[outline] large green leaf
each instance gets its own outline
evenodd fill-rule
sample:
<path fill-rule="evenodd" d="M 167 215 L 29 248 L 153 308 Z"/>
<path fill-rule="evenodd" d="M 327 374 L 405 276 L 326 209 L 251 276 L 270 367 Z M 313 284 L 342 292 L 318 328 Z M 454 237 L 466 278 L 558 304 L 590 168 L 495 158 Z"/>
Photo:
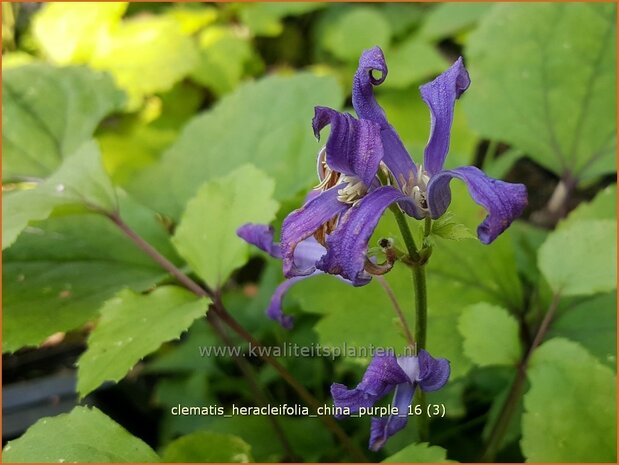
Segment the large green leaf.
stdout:
<path fill-rule="evenodd" d="M 383 460 L 382 463 L 454 463 L 454 462 L 446 459 L 446 455 L 447 451 L 441 447 L 437 446 L 432 446 L 428 443 L 415 443 L 408 446 L 396 453 Z"/>
<path fill-rule="evenodd" d="M 539 250 L 538 259 L 539 268 L 555 293 L 559 293 L 565 296 L 590 295 L 601 292 L 607 292 L 616 288 L 616 258 L 617 226 L 615 221 L 607 220 L 578 220 L 551 233 Z"/>
<path fill-rule="evenodd" d="M 199 299 L 193 294 L 179 287 L 164 286 L 147 295 L 137 294 L 129 290 L 124 290 L 106 302 L 101 310 L 101 317 L 88 339 L 88 347 L 78 361 L 78 374 L 77 391 L 83 397 L 95 389 L 105 381 L 118 381 L 140 360 L 160 347 L 162 343 L 179 337 L 181 333 L 188 329 L 194 320 L 206 314 L 208 299 Z"/>
<path fill-rule="evenodd" d="M 115 88 L 111 79 L 105 74 L 80 67 L 55 68 L 45 64 L 32 64 L 5 71 L 2 82 L 3 95 L 2 118 L 3 179 L 15 179 L 20 180 L 46 177 L 55 171 L 65 157 L 74 153 L 85 141 L 89 140 L 102 118 L 120 107 L 124 99 L 122 93 Z"/>
<path fill-rule="evenodd" d="M 391 28 L 389 22 L 380 10 L 365 6 L 343 9 L 335 15 L 325 28 L 319 39 L 322 47 L 341 60 L 355 63 L 363 51 L 379 44 L 386 48 L 389 44 L 391 36 Z M 373 32 L 368 35 L 368 31 Z"/>
<path fill-rule="evenodd" d="M 14 351 L 24 346 L 37 346 L 54 332 L 71 330 L 78 327 L 95 317 L 101 304 L 122 288 L 128 287 L 137 291 L 149 289 L 166 274 L 147 256 L 133 244 L 107 219 L 101 215 L 72 210 L 60 212 L 45 222 L 35 224 L 24 232 L 10 249 L 4 252 L 3 281 L 3 351 Z M 127 199 L 120 199 L 121 213 L 129 224 L 166 256 L 177 262 L 164 229 L 156 220 L 154 213 Z"/>
<path fill-rule="evenodd" d="M 249 257 L 248 245 L 236 235 L 236 230 L 245 223 L 270 223 L 274 218 L 279 206 L 272 198 L 275 183 L 262 172 L 251 165 L 245 165 L 224 177 L 207 182 L 199 190 L 194 198 L 188 202 L 187 207 L 174 236 L 173 241 L 180 255 L 184 257 L 192 268 L 208 285 L 220 288 L 233 270 L 243 265 Z"/>
<path fill-rule="evenodd" d="M 503 308 L 498 306 L 481 303 L 469 307 L 464 310 L 459 320 L 458 328 L 463 338 L 463 346 L 465 354 L 477 365 L 482 366 L 502 365 L 515 366 L 520 359 L 522 349 L 520 343 L 518 321 Z"/>
<path fill-rule="evenodd" d="M 11 245 L 24 228 L 32 221 L 46 219 L 55 207 L 62 205 L 79 205 L 111 213 L 117 209 L 117 201 L 113 186 L 104 170 L 98 146 L 91 140 L 79 148 L 76 153 L 65 159 L 59 169 L 43 183 L 34 189 L 21 190 L 3 197 L 3 228 L 2 245 L 3 249 Z"/>
<path fill-rule="evenodd" d="M 472 84 L 464 100 L 465 109 L 473 126 L 484 136 L 513 144 L 542 165 L 560 175 L 570 174 L 582 179 L 616 171 L 616 6 L 612 4 L 559 3 L 517 4 L 498 4 L 482 21 L 476 32 L 471 35 L 466 53 Z"/>
<path fill-rule="evenodd" d="M 492 3 L 474 2 L 476 3 L 462 2 L 455 2 L 453 3 L 438 3 L 432 11 L 427 15 L 419 33 L 423 38 L 434 40 L 452 36 L 465 30 L 472 28 L 492 7 Z"/>
<path fill-rule="evenodd" d="M 70 413 L 51 418 L 43 418 L 29 428 L 23 436 L 7 444 L 3 451 L 3 463 L 49 463 L 54 462 L 63 463 L 150 462 L 159 462 L 159 457 L 147 444 L 132 435 L 96 408 L 76 407 Z"/>
<path fill-rule="evenodd" d="M 564 337 L 581 344 L 593 355 L 605 364 L 616 370 L 617 362 L 616 352 L 617 342 L 616 328 L 617 318 L 617 296 L 615 291 L 608 294 L 597 295 L 582 301 L 567 302 L 559 308 L 558 314 L 552 324 L 547 336 L 548 338 L 557 337 Z"/>
<path fill-rule="evenodd" d="M 217 433 L 208 431 L 199 431 L 179 438 L 167 445 L 162 455 L 162 462 L 188 463 L 186 462 L 197 463 L 221 462 L 228 463 L 247 463 L 253 461 L 251 454 L 251 447 L 244 441 L 238 437 L 228 434 Z"/>
<path fill-rule="evenodd" d="M 617 398 L 616 377 L 611 369 L 601 364 L 578 344 L 562 339 L 555 339 L 545 343 L 534 353 L 528 373 L 531 387 L 524 397 L 525 413 L 523 417 L 523 435 L 521 446 L 526 459 L 533 462 L 616 462 L 616 443 L 617 433 L 616 412 Z"/>
<path fill-rule="evenodd" d="M 127 2 L 76 3 L 60 2 L 43 5 L 41 12 L 34 16 L 33 25 L 33 31 L 34 37 L 46 56 L 58 64 L 87 63 L 99 44 L 107 39 L 111 31 L 119 22 L 127 7 Z"/>
<path fill-rule="evenodd" d="M 131 187 L 133 192 L 150 205 L 175 218 L 179 218 L 188 199 L 192 197 L 204 182 L 226 174 L 244 164 L 251 162 L 274 178 L 276 182 L 275 196 L 279 200 L 290 197 L 315 180 L 315 155 L 319 149 L 311 130 L 311 120 L 315 104 L 338 108 L 342 97 L 335 79 L 300 73 L 290 77 L 271 76 L 254 83 L 245 84 L 232 94 L 225 97 L 211 110 L 198 116 L 188 124 L 176 143 L 165 153 L 160 163 L 147 170 Z M 252 190 L 252 179 L 245 179 L 246 189 Z"/>
<path fill-rule="evenodd" d="M 145 16 L 125 21 L 117 27 L 106 41 L 100 43 L 89 63 L 94 68 L 109 71 L 113 76 L 119 87 L 127 91 L 130 98 L 129 107 L 135 107 L 139 105 L 143 96 L 167 90 L 190 73 L 197 64 L 198 56 L 196 47 L 191 38 L 185 35 L 175 20 L 170 17 L 158 16 Z"/>

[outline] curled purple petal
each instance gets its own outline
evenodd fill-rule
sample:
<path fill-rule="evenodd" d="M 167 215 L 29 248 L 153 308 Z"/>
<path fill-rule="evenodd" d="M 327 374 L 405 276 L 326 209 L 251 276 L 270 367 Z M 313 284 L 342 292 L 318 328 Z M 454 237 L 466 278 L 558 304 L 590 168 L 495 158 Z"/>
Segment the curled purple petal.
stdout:
<path fill-rule="evenodd" d="M 420 350 L 418 354 L 419 366 L 419 373 L 418 380 L 420 388 L 424 391 L 435 391 L 443 387 L 449 379 L 450 373 L 450 362 L 444 358 L 433 358 L 426 350 Z"/>
<path fill-rule="evenodd" d="M 312 276 L 320 272 L 315 272 L 314 274 L 303 276 L 294 277 L 286 280 L 279 285 L 275 290 L 272 296 L 266 313 L 269 318 L 280 323 L 281 326 L 286 329 L 292 329 L 294 320 L 292 316 L 284 314 L 283 309 L 283 299 L 288 290 L 297 283 Z"/>
<path fill-rule="evenodd" d="M 380 127 L 384 153 L 383 160 L 392 173 L 401 188 L 412 177 L 416 176 L 417 172 L 415 165 L 394 128 L 388 122 L 384 112 L 374 97 L 373 87 L 381 84 L 386 78 L 388 71 L 382 50 L 378 47 L 374 47 L 363 52 L 359 61 L 359 65 L 353 80 L 352 99 L 353 106 L 359 118 L 376 122 Z M 382 75 L 378 78 L 373 75 L 377 72 Z"/>
<path fill-rule="evenodd" d="M 384 355 L 375 355 L 368 367 L 360 383 L 353 389 L 349 389 L 344 385 L 337 383 L 332 384 L 331 389 L 331 393 L 336 407 L 350 408 L 351 413 L 357 413 L 361 407 L 370 407 L 390 392 L 396 385 L 408 382 L 408 378 L 397 363 L 395 355 L 391 354 Z"/>
<path fill-rule="evenodd" d="M 281 258 L 281 252 L 279 244 L 273 242 L 274 234 L 272 226 L 260 224 L 247 223 L 237 229 L 237 234 L 240 238 L 266 252 L 274 258 Z"/>
<path fill-rule="evenodd" d="M 368 242 L 378 223 L 385 209 L 395 202 L 410 202 L 409 198 L 394 187 L 384 186 L 368 194 L 355 206 L 343 215 L 337 228 L 327 239 L 327 252 L 317 264 L 317 268 L 327 273 L 339 275 L 349 280 L 356 286 L 366 285 L 372 277 L 365 270 Z"/>
<path fill-rule="evenodd" d="M 380 128 L 378 124 L 369 120 L 358 120 L 349 114 L 341 113 L 327 107 L 316 107 L 312 123 L 315 136 L 320 139 L 320 130 L 330 123 L 331 131 L 326 146 L 326 161 L 331 169 L 347 175 L 354 175 L 363 181 L 366 186 L 370 186 L 376 175 L 383 156 L 383 147 L 380 138 Z"/>
<path fill-rule="evenodd" d="M 404 383 L 397 386 L 394 395 L 393 406 L 398 408 L 398 415 L 394 414 L 387 417 L 376 417 L 372 418 L 369 445 L 369 449 L 373 451 L 377 451 L 384 446 L 388 438 L 404 428 L 408 421 L 408 410 L 413 398 L 415 389 L 414 384 Z"/>
<path fill-rule="evenodd" d="M 298 209 L 290 213 L 283 222 L 281 237 L 281 247 L 284 275 L 288 278 L 311 274 L 315 269 L 315 265 L 305 266 L 295 263 L 295 250 L 298 244 L 310 236 L 325 223 L 350 207 L 337 199 L 340 186 L 335 186 L 317 196 Z"/>
<path fill-rule="evenodd" d="M 421 86 L 420 90 L 422 98 L 429 108 L 431 115 L 431 121 L 430 136 L 424 152 L 424 169 L 432 176 L 440 172 L 443 168 L 444 162 L 448 152 L 450 143 L 450 134 L 453 118 L 455 102 L 470 84 L 469 76 L 460 57 L 451 67 L 432 81 Z"/>
<path fill-rule="evenodd" d="M 449 184 L 452 178 L 457 178 L 465 182 L 472 199 L 478 204 L 485 208 L 488 214 L 484 220 L 477 228 L 477 235 L 482 243 L 488 244 L 495 240 L 514 220 L 521 215 L 527 204 L 527 190 L 523 184 L 510 183 L 488 177 L 478 168 L 470 166 L 444 171 L 432 177 L 428 186 L 428 204 L 432 218 L 437 218 L 445 212 L 451 201 L 451 194 Z"/>

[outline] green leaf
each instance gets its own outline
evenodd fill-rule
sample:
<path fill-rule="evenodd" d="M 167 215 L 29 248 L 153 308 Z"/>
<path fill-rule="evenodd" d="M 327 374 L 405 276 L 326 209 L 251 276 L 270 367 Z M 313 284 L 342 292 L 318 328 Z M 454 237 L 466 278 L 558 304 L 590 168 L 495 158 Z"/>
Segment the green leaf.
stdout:
<path fill-rule="evenodd" d="M 235 89 L 245 74 L 248 63 L 256 57 L 249 41 L 233 28 L 219 27 L 211 27 L 204 30 L 200 35 L 198 41 L 200 49 L 200 60 L 190 76 L 198 82 L 211 89 L 218 95 L 224 94 Z"/>
<path fill-rule="evenodd" d="M 289 198 L 315 181 L 315 155 L 320 148 L 311 131 L 311 121 L 314 106 L 318 104 L 337 108 L 342 100 L 341 92 L 335 79 L 299 73 L 290 77 L 270 76 L 259 81 L 245 84 L 232 94 L 225 97 L 211 110 L 196 117 L 187 125 L 178 140 L 163 156 L 161 162 L 148 169 L 130 186 L 131 192 L 156 209 L 178 220 L 186 203 L 204 182 L 227 174 L 245 163 L 253 163 L 276 180 L 275 198 L 279 200 Z M 251 179 L 245 181 L 247 189 L 251 189 Z M 260 112 L 260 117 L 256 117 L 256 111 Z"/>
<path fill-rule="evenodd" d="M 211 431 L 216 431 L 222 433 L 232 434 L 241 438 L 251 445 L 252 455 L 257 462 L 279 462 L 286 456 L 279 441 L 274 440 L 273 428 L 269 420 L 264 416 L 233 416 L 232 418 L 216 417 L 209 417 L 210 422 L 203 422 L 198 427 L 202 429 L 207 428 Z M 320 460 L 322 450 L 334 447 L 332 436 L 316 418 L 281 416 L 279 420 L 290 441 L 291 448 L 308 462 L 316 462 Z M 317 447 L 318 443 L 322 447 Z"/>
<path fill-rule="evenodd" d="M 561 305 L 548 333 L 547 338 L 558 337 L 563 337 L 579 343 L 600 361 L 615 370 L 617 365 L 616 351 L 617 343 L 616 327 L 617 317 L 617 297 L 615 291 L 608 294 L 597 295 L 582 301 L 568 301 Z"/>
<path fill-rule="evenodd" d="M 425 79 L 429 80 L 449 67 L 449 64 L 433 44 L 427 42 L 417 36 L 411 36 L 400 44 L 393 48 L 386 51 L 386 59 L 389 64 L 389 75 L 384 84 L 384 88 L 391 88 L 402 89 L 406 88 L 412 84 L 420 82 Z"/>
<path fill-rule="evenodd" d="M 360 6 L 353 8 L 347 9 L 336 15 L 333 18 L 325 28 L 319 39 L 322 47 L 330 52 L 336 57 L 344 61 L 356 62 L 363 51 L 381 43 L 385 48 L 390 43 L 391 35 L 391 27 L 384 15 L 377 9 L 365 6 Z"/>
<path fill-rule="evenodd" d="M 37 346 L 54 333 L 78 328 L 95 317 L 101 304 L 121 289 L 128 287 L 136 291 L 142 291 L 150 288 L 166 275 L 155 263 L 132 243 L 106 218 L 100 215 L 82 211 L 69 210 L 57 213 L 47 221 L 33 225 L 22 234 L 11 248 L 4 252 L 3 281 L 4 290 L 3 301 L 3 352 L 12 352 L 24 346 Z M 132 227 L 172 261 L 179 262 L 169 243 L 165 229 L 157 221 L 154 213 L 127 199 L 120 199 L 121 214 Z"/>
<path fill-rule="evenodd" d="M 436 220 L 432 222 L 431 234 L 443 238 L 443 239 L 459 241 L 465 239 L 477 239 L 477 236 L 475 235 L 463 224 L 458 223 L 453 220 L 453 214 L 448 212 Z"/>
<path fill-rule="evenodd" d="M 543 344 L 533 355 L 528 372 L 531 387 L 524 397 L 523 436 L 521 443 L 522 451 L 529 462 L 616 462 L 616 442 L 617 432 L 616 411 L 617 397 L 616 376 L 609 368 L 601 364 L 578 344 L 562 339 L 554 339 Z"/>
<path fill-rule="evenodd" d="M 19 191 L 3 197 L 4 220 L 3 225 L 3 249 L 10 246 L 25 227 L 32 221 L 46 219 L 55 207 L 62 205 L 79 205 L 111 213 L 117 209 L 117 201 L 113 186 L 104 170 L 97 143 L 90 141 L 80 147 L 75 154 L 65 159 L 59 169 L 38 188 Z"/>
<path fill-rule="evenodd" d="M 26 431 L 23 436 L 8 443 L 3 450 L 3 463 L 31 463 L 35 462 L 48 463 L 52 462 L 81 463 L 132 462 L 158 462 L 160 457 L 143 441 L 133 436 L 98 409 L 78 406 L 69 413 L 50 418 L 41 419 Z"/>
<path fill-rule="evenodd" d="M 559 223 L 558 228 L 563 228 L 576 222 L 588 220 L 609 219 L 616 219 L 617 215 L 617 186 L 614 184 L 600 191 L 592 201 L 579 204 L 568 216 Z"/>
<path fill-rule="evenodd" d="M 396 453 L 383 460 L 382 463 L 456 463 L 453 461 L 447 460 L 446 456 L 447 452 L 444 448 L 437 446 L 432 446 L 428 443 L 415 443 L 408 446 Z"/>
<path fill-rule="evenodd" d="M 125 21 L 115 29 L 106 42 L 101 43 L 89 63 L 93 68 L 109 71 L 120 88 L 125 89 L 130 97 L 129 107 L 134 108 L 138 106 L 145 95 L 168 90 L 191 72 L 198 62 L 198 55 L 194 42 L 186 36 L 173 18 L 160 16 L 146 16 Z"/>
<path fill-rule="evenodd" d="M 319 9 L 324 8 L 324 4 L 313 2 L 257 2 L 237 5 L 240 9 L 240 19 L 250 30 L 254 35 L 261 36 L 275 37 L 279 35 L 283 32 L 283 25 L 281 20 L 287 16 L 301 15 Z"/>
<path fill-rule="evenodd" d="M 199 3 L 177 4 L 166 10 L 165 14 L 171 17 L 179 26 L 182 32 L 187 35 L 192 35 L 215 22 L 218 18 L 219 14 L 219 9 L 213 5 Z"/>
<path fill-rule="evenodd" d="M 472 125 L 483 136 L 513 144 L 543 166 L 559 175 L 569 173 L 579 179 L 587 179 L 616 171 L 616 27 L 616 6 L 611 4 L 513 4 L 496 5 L 470 37 L 466 53 L 472 84 L 463 103 Z"/>
<path fill-rule="evenodd" d="M 96 327 L 89 336 L 87 349 L 78 360 L 78 375 L 77 390 L 82 398 L 106 381 L 117 382 L 140 360 L 160 347 L 162 343 L 177 338 L 188 329 L 194 320 L 206 314 L 209 299 L 200 299 L 188 291 L 174 286 L 164 286 L 147 295 L 137 294 L 129 290 L 124 290 L 106 302 L 101 310 L 101 317 Z"/>
<path fill-rule="evenodd" d="M 607 292 L 616 288 L 616 250 L 617 227 L 615 221 L 607 220 L 584 220 L 574 222 L 551 233 L 540 248 L 538 258 L 539 268 L 555 293 L 559 293 L 564 296 L 589 295 L 601 292 Z"/>
<path fill-rule="evenodd" d="M 492 7 L 492 3 L 477 3 L 459 2 L 457 3 L 450 3 L 436 4 L 435 8 L 427 15 L 419 33 L 421 37 L 431 40 L 435 40 L 453 36 L 461 31 L 472 28 Z"/>
<path fill-rule="evenodd" d="M 33 64 L 6 70 L 3 77 L 3 132 L 2 136 L 3 158 L 3 179 L 26 179 L 46 177 L 55 171 L 64 158 L 74 153 L 85 141 L 89 140 L 103 117 L 120 108 L 124 99 L 122 93 L 115 88 L 111 79 L 105 74 L 79 67 L 54 68 L 43 64 Z"/>
<path fill-rule="evenodd" d="M 53 61 L 60 64 L 81 63 L 87 63 L 100 43 L 109 37 L 111 31 L 120 21 L 127 7 L 127 2 L 95 3 L 52 3 L 44 5 L 41 11 L 33 17 L 33 34 L 35 39 L 45 55 Z"/>
<path fill-rule="evenodd" d="M 218 462 L 231 463 L 247 463 L 253 461 L 251 454 L 251 447 L 244 441 L 236 436 L 208 431 L 199 431 L 179 438 L 167 445 L 162 455 L 162 462 L 168 462 L 185 463 L 189 462 L 198 463 Z"/>
<path fill-rule="evenodd" d="M 224 284 L 232 271 L 245 263 L 249 257 L 248 245 L 236 235 L 236 230 L 245 223 L 258 223 L 269 224 L 274 218 L 279 206 L 272 198 L 275 186 L 273 180 L 251 165 L 244 165 L 225 177 L 206 182 L 198 191 L 195 197 L 189 201 L 184 214 L 173 238 L 173 242 L 180 255 L 185 258 L 193 270 L 209 285 L 218 289 Z"/>
<path fill-rule="evenodd" d="M 519 329 L 517 320 L 502 307 L 483 303 L 465 308 L 458 322 L 458 329 L 463 338 L 463 346 L 465 354 L 476 364 L 480 366 L 506 365 L 513 366 L 519 362 L 522 350 L 519 338 Z"/>

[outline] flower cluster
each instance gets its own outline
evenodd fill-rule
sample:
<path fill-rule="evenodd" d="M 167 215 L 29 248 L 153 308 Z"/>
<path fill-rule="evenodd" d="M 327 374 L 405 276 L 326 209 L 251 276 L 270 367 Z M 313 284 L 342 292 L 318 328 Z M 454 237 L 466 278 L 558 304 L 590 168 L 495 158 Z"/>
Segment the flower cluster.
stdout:
<path fill-rule="evenodd" d="M 372 275 L 387 272 L 393 263 L 378 264 L 368 257 L 368 243 L 384 211 L 393 204 L 415 219 L 438 218 L 445 213 L 451 201 L 450 181 L 454 178 L 464 181 L 473 200 L 489 213 L 476 230 L 481 243 L 490 244 L 523 212 L 527 202 L 525 185 L 509 183 L 488 177 L 476 167 L 467 166 L 445 171 L 443 167 L 449 148 L 455 101 L 469 88 L 470 80 L 461 58 L 434 80 L 420 87 L 422 98 L 429 108 L 431 119 L 430 135 L 421 165 L 414 162 L 374 96 L 373 89 L 386 79 L 388 71 L 381 48 L 375 47 L 362 53 L 353 82 L 352 104 L 359 118 L 324 107 L 316 107 L 312 125 L 317 139 L 324 127 L 330 125 L 329 138 L 317 158 L 318 184 L 303 206 L 289 214 L 282 226 L 280 244 L 273 243 L 273 230 L 265 225 L 248 224 L 238 229 L 239 236 L 283 261 L 284 276 L 289 279 L 276 290 L 268 310 L 268 315 L 286 327 L 292 326 L 292 319 L 282 313 L 281 302 L 285 293 L 295 282 L 318 273 L 327 273 L 338 276 L 356 286 L 368 284 Z"/>

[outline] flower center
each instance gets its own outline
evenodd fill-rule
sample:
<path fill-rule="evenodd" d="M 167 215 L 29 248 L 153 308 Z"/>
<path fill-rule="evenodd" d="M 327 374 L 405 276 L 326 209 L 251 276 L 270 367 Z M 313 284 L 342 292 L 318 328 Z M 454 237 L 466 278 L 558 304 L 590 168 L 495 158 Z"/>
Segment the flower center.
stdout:
<path fill-rule="evenodd" d="M 410 178 L 403 183 L 404 187 L 404 191 L 415 203 L 419 209 L 426 213 L 429 213 L 429 209 L 427 201 L 427 188 L 430 178 L 427 172 L 424 170 L 423 165 L 419 165 L 417 171 L 417 175 L 416 179 L 411 172 Z"/>
<path fill-rule="evenodd" d="M 366 195 L 369 190 L 362 180 L 355 176 L 345 175 L 330 168 L 326 161 L 326 147 L 323 147 L 318 155 L 317 164 L 317 170 L 320 183 L 313 189 L 323 192 L 336 186 L 343 185 L 337 192 L 338 193 L 337 200 L 343 203 L 354 205 Z M 339 219 L 339 214 L 321 226 L 313 235 L 319 243 L 325 245 L 326 236 L 332 232 L 336 227 Z"/>
<path fill-rule="evenodd" d="M 320 183 L 314 188 L 322 192 L 340 184 L 344 185 L 338 192 L 338 201 L 353 205 L 366 195 L 368 191 L 367 186 L 358 177 L 350 175 L 345 175 L 330 168 L 326 161 L 326 147 L 323 147 L 318 156 L 318 164 L 317 169 Z"/>

